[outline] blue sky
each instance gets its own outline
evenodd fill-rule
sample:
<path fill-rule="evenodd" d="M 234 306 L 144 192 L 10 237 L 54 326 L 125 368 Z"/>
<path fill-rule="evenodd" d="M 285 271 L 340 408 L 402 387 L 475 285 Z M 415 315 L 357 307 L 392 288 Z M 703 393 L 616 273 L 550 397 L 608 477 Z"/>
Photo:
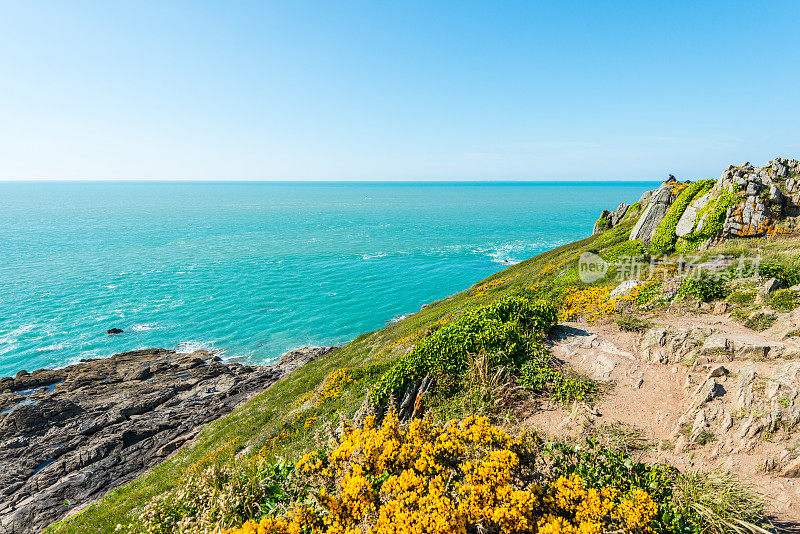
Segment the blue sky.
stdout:
<path fill-rule="evenodd" d="M 658 179 L 670 171 L 683 179 L 718 176 L 729 162 L 762 163 L 776 156 L 800 157 L 800 43 L 796 31 L 800 2 L 571 2 L 367 1 L 363 2 L 115 1 L 95 2 L 18 0 L 0 4 L 0 179 L 283 179 L 287 180 Z"/>

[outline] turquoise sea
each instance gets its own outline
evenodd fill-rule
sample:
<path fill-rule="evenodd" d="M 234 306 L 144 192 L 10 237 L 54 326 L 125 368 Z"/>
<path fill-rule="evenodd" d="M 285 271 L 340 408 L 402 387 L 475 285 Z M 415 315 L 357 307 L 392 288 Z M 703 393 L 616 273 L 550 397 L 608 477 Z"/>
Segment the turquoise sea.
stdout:
<path fill-rule="evenodd" d="M 482 278 L 543 251 L 588 236 L 601 210 L 634 201 L 655 183 L 178 183 L 82 182 L 64 183 L 0 182 L 0 377 L 22 370 L 61 366 L 82 359 L 147 347 L 220 349 L 226 357 L 259 363 L 270 362 L 289 349 L 305 345 L 339 344 L 419 309 L 421 305 L 463 290 Z M 121 336 L 107 336 L 107 328 L 123 328 Z"/>

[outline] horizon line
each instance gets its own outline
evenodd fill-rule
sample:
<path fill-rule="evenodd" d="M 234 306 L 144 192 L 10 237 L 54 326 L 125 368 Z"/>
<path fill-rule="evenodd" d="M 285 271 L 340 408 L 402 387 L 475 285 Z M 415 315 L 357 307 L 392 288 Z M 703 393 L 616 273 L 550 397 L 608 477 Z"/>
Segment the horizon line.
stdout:
<path fill-rule="evenodd" d="M 559 179 L 404 179 L 383 180 L 379 179 L 358 180 L 354 179 L 130 179 L 126 178 L 118 179 L 0 179 L 0 183 L 269 183 L 292 184 L 321 184 L 366 183 L 370 184 L 393 183 L 418 183 L 422 184 L 438 183 L 464 184 L 473 183 L 519 183 L 523 184 L 528 183 L 653 183 L 664 182 L 660 179 L 595 179 L 581 178 Z"/>

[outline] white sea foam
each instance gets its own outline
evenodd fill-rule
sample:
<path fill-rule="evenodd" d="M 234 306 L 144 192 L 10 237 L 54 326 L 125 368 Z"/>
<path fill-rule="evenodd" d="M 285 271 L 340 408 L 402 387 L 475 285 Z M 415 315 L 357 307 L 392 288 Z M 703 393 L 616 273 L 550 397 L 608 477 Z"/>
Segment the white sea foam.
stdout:
<path fill-rule="evenodd" d="M 42 347 L 36 349 L 37 352 L 49 352 L 62 350 L 68 347 L 70 345 L 65 342 L 60 342 L 58 343 Z"/>
<path fill-rule="evenodd" d="M 132 331 L 139 332 L 152 330 L 156 329 L 160 327 L 157 323 L 146 323 L 142 324 L 133 325 L 130 329 Z"/>
<path fill-rule="evenodd" d="M 206 350 L 210 352 L 213 352 L 221 357 L 224 357 L 226 351 L 216 348 L 213 343 L 191 340 L 178 343 L 175 348 L 176 352 L 183 353 L 190 353 L 199 350 Z"/>
<path fill-rule="evenodd" d="M 368 254 L 364 254 L 361 259 L 367 260 L 383 258 L 387 256 L 389 254 L 385 253 L 381 252 L 382 253 Z"/>
<path fill-rule="evenodd" d="M 17 342 L 20 337 L 26 333 L 34 329 L 38 325 L 31 323 L 27 324 L 24 324 L 6 333 L 0 334 L 0 356 L 15 350 L 19 346 Z"/>
<path fill-rule="evenodd" d="M 390 323 L 396 323 L 403 320 L 411 315 L 409 314 L 399 314 L 394 316 L 387 322 Z"/>

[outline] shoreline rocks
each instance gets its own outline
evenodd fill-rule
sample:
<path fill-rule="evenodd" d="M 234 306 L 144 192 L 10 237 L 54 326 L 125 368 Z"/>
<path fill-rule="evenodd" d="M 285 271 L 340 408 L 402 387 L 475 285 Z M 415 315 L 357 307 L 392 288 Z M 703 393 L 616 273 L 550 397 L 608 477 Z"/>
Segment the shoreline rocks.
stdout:
<path fill-rule="evenodd" d="M 128 352 L 101 359 L 89 360 L 60 369 L 44 369 L 0 379 L 0 534 L 15 534 L 39 532 L 74 509 L 99 498 L 114 488 L 137 477 L 192 439 L 205 424 L 231 412 L 234 408 L 308 362 L 332 351 L 335 347 L 297 349 L 286 353 L 274 366 L 254 366 L 223 362 L 213 354 L 203 350 L 185 354 L 163 349 L 151 349 Z"/>

